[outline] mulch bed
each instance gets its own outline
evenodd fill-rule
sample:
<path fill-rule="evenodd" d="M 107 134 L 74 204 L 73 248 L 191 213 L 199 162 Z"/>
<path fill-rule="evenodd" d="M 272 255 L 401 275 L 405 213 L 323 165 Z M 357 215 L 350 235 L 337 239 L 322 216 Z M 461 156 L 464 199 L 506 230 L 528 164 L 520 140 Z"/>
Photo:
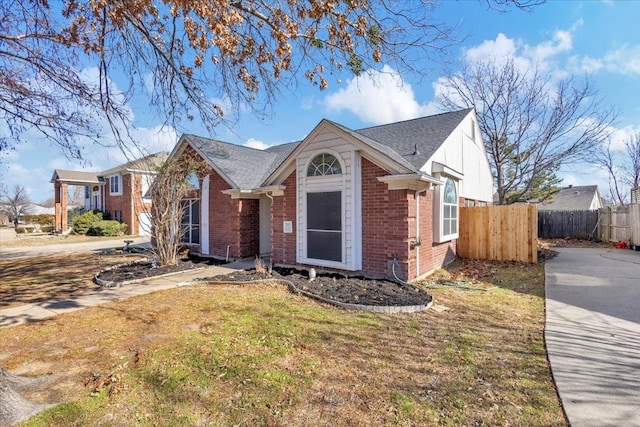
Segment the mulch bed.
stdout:
<path fill-rule="evenodd" d="M 348 277 L 338 274 L 318 274 L 313 280 L 309 280 L 308 272 L 289 268 L 274 267 L 270 273 L 255 270 L 239 271 L 226 275 L 211 277 L 199 278 L 200 281 L 213 282 L 254 282 L 275 279 L 292 283 L 296 289 L 303 291 L 327 300 L 341 303 L 371 306 L 410 306 L 427 305 L 432 301 L 432 297 L 423 289 L 409 284 L 403 284 L 385 280 L 373 280 L 360 277 Z M 207 265 L 215 265 L 223 262 L 214 259 L 189 257 L 182 260 L 177 265 L 164 267 L 153 267 L 151 262 L 137 262 L 126 264 L 100 272 L 97 276 L 102 280 L 110 282 L 126 282 L 189 270 Z"/>
<path fill-rule="evenodd" d="M 313 280 L 309 279 L 308 272 L 289 268 L 274 267 L 272 273 L 260 272 L 255 270 L 239 271 L 225 275 L 199 279 L 204 281 L 215 282 L 245 282 L 262 281 L 270 279 L 276 279 L 292 283 L 296 289 L 309 293 L 327 300 L 348 304 L 353 304 L 369 306 L 408 306 L 427 305 L 432 301 L 432 297 L 424 290 L 410 284 L 405 284 L 384 280 L 375 280 L 362 277 L 349 277 L 338 274 L 318 274 Z"/>
<path fill-rule="evenodd" d="M 109 282 L 123 282 L 146 279 L 163 275 L 182 272 L 191 270 L 209 265 L 219 265 L 225 262 L 216 259 L 190 256 L 186 258 L 182 258 L 178 264 L 170 266 L 156 267 L 152 261 L 134 262 L 124 264 L 101 271 L 97 275 L 99 279 Z"/>

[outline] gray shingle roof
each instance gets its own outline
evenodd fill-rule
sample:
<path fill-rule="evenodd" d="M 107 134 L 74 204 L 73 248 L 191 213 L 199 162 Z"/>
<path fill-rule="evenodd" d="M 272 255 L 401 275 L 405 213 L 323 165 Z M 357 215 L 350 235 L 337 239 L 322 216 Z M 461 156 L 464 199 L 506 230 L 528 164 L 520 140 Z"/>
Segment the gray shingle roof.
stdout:
<path fill-rule="evenodd" d="M 472 109 L 458 111 L 356 130 L 352 130 L 334 122 L 329 122 L 410 170 L 417 172 L 435 152 Z M 270 147 L 265 150 L 261 150 L 187 134 L 182 136 L 190 143 L 213 165 L 218 169 L 235 188 L 251 190 L 260 187 L 268 176 L 276 170 L 301 142 L 294 142 Z"/>
<path fill-rule="evenodd" d="M 104 183 L 104 180 L 98 173 L 94 172 L 72 171 L 66 170 L 55 169 L 52 178 L 50 182 L 54 184 L 57 180 L 71 185 L 77 185 L 100 184 Z"/>
<path fill-rule="evenodd" d="M 594 197 L 598 189 L 597 185 L 590 185 L 588 186 L 572 186 L 563 188 L 557 193 L 553 195 L 553 199 L 549 202 L 542 203 L 538 203 L 538 210 L 545 211 L 562 211 L 585 210 L 589 210 Z"/>
<path fill-rule="evenodd" d="M 383 125 L 361 129 L 356 132 L 378 142 L 384 146 L 392 149 L 400 156 L 412 164 L 414 168 L 420 169 L 443 143 L 445 140 L 469 113 L 471 109 L 460 110 L 460 111 L 445 113 Z"/>
<path fill-rule="evenodd" d="M 259 187 L 264 179 L 272 168 L 275 160 L 281 157 L 285 149 L 272 151 L 261 150 L 193 135 L 184 135 L 185 139 L 204 156 L 206 160 L 216 167 L 235 188 L 242 189 L 253 189 Z"/>

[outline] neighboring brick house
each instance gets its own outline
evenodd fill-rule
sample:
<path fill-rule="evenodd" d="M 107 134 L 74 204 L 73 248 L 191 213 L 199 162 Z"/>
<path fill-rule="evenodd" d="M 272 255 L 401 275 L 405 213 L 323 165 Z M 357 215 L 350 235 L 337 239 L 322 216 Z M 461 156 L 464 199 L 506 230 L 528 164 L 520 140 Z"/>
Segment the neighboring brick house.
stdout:
<path fill-rule="evenodd" d="M 151 200 L 143 197 L 146 193 L 153 178 L 156 169 L 169 155 L 165 152 L 160 152 L 121 165 L 99 173 L 62 170 L 55 169 L 51 181 L 55 189 L 55 227 L 57 231 L 64 232 L 68 230 L 67 203 L 67 194 L 69 185 L 85 187 L 84 210 L 90 210 L 96 209 L 108 213 L 111 219 L 127 223 L 126 233 L 132 235 L 149 235 L 151 227 L 150 214 Z"/>
<path fill-rule="evenodd" d="M 209 172 L 199 177 L 198 196 L 190 201 L 186 221 L 192 229 L 185 240 L 204 255 L 235 258 L 270 256 L 274 264 L 311 267 L 376 278 L 396 276 L 405 280 L 417 279 L 453 260 L 457 249 L 459 206 L 483 205 L 491 202 L 493 191 L 492 176 L 473 108 L 354 131 L 328 120 L 322 120 L 302 141 L 258 150 L 191 135 L 182 135 L 170 157 L 199 156 L 211 166 Z"/>

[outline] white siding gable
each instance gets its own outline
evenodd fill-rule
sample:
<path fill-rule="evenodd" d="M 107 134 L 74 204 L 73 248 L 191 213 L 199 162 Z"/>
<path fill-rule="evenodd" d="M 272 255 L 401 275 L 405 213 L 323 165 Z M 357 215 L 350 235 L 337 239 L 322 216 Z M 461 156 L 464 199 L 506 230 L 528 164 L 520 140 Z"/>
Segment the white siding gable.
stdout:
<path fill-rule="evenodd" d="M 434 162 L 443 165 L 463 176 L 459 183 L 459 196 L 470 199 L 491 202 L 493 198 L 493 181 L 491 169 L 487 157 L 474 112 L 470 112 L 467 116 L 456 128 L 420 170 L 433 176 Z"/>

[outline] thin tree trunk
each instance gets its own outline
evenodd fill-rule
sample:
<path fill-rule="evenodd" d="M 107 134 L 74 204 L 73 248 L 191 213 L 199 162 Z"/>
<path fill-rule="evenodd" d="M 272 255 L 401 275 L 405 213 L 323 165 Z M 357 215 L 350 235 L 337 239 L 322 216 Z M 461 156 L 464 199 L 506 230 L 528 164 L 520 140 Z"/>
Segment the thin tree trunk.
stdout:
<path fill-rule="evenodd" d="M 0 425 L 4 426 L 12 425 L 25 420 L 34 415 L 52 406 L 48 405 L 34 403 L 25 399 L 20 395 L 19 391 L 24 390 L 41 383 L 47 379 L 41 378 L 23 378 L 12 374 L 0 367 Z"/>

